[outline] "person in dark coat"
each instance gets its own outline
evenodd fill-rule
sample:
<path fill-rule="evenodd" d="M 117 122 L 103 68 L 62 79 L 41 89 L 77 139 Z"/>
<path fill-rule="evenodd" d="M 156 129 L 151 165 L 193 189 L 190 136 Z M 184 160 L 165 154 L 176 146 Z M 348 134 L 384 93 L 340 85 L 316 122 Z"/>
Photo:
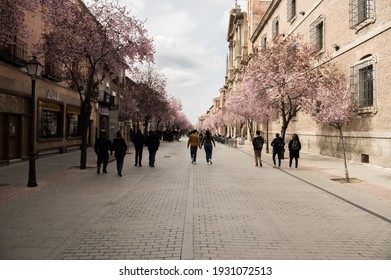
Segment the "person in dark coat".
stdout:
<path fill-rule="evenodd" d="M 140 129 L 138 129 L 132 140 L 133 143 L 135 147 L 135 166 L 137 166 L 137 163 L 141 168 L 142 164 L 142 157 L 143 149 L 145 142 L 145 138 Z"/>
<path fill-rule="evenodd" d="M 285 144 L 283 140 L 280 136 L 279 133 L 276 133 L 276 137 L 272 140 L 271 145 L 273 148 L 273 152 L 272 156 L 273 158 L 274 168 L 276 168 L 276 154 L 278 157 L 278 168 L 280 168 L 281 164 L 282 155 L 284 148 Z"/>
<path fill-rule="evenodd" d="M 107 138 L 106 131 L 102 130 L 100 133 L 99 137 L 96 141 L 94 147 L 95 152 L 97 155 L 97 174 L 101 174 L 100 173 L 101 164 L 103 163 L 103 173 L 107 173 L 107 169 L 109 156 L 109 152 L 111 152 L 112 146 L 112 145 L 111 141 Z"/>
<path fill-rule="evenodd" d="M 258 163 L 261 168 L 262 166 L 262 157 L 261 159 L 263 144 L 264 146 L 264 139 L 261 135 L 261 131 L 257 130 L 259 131 L 256 131 L 256 137 L 254 137 L 252 143 L 254 152 L 255 160 L 255 166 L 258 167 Z"/>
<path fill-rule="evenodd" d="M 291 169 L 293 159 L 295 159 L 295 168 L 299 167 L 298 166 L 298 163 L 299 153 L 301 149 L 301 144 L 299 140 L 299 138 L 297 134 L 293 134 L 291 139 L 288 145 L 289 151 L 289 158 L 290 158 L 289 162 L 289 166 Z"/>
<path fill-rule="evenodd" d="M 122 172 L 124 159 L 125 156 L 127 151 L 127 147 L 125 139 L 122 137 L 121 132 L 118 131 L 116 135 L 116 137 L 113 141 L 112 146 L 112 150 L 114 151 L 114 155 L 116 159 L 118 175 L 121 177 L 122 176 Z"/>
<path fill-rule="evenodd" d="M 150 167 L 154 167 L 157 150 L 158 150 L 160 143 L 159 137 L 157 135 L 154 131 L 149 131 L 149 134 L 146 140 L 146 145 L 148 146 L 149 156 L 149 165 Z"/>

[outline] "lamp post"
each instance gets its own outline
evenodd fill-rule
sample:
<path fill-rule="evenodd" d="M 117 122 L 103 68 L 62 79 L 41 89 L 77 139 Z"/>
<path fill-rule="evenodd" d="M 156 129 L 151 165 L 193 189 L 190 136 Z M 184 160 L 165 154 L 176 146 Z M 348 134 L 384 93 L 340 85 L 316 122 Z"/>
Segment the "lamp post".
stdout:
<path fill-rule="evenodd" d="M 35 92 L 36 80 L 40 75 L 43 68 L 43 65 L 38 61 L 36 56 L 33 56 L 32 60 L 31 60 L 26 63 L 26 67 L 28 74 L 31 78 L 32 83 L 31 84 L 31 97 L 30 110 L 31 114 L 30 121 L 30 132 L 29 139 L 30 137 L 29 146 L 29 174 L 27 187 L 37 187 L 36 176 L 36 172 L 35 163 L 36 159 L 35 146 L 35 116 L 36 116 L 35 112 L 36 108 L 35 103 Z"/>
<path fill-rule="evenodd" d="M 267 114 L 266 125 L 266 153 L 270 153 L 269 148 L 269 119 Z"/>

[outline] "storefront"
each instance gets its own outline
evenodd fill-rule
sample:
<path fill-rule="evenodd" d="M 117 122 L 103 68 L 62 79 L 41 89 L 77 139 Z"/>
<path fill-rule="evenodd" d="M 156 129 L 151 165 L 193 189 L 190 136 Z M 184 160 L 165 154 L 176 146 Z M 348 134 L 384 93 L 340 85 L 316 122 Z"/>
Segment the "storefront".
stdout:
<path fill-rule="evenodd" d="M 64 122 L 63 117 L 64 107 L 63 103 L 45 99 L 38 98 L 38 132 L 37 134 L 40 142 L 51 139 L 52 140 L 61 140 L 63 137 L 63 124 Z"/>
<path fill-rule="evenodd" d="M 0 150 L 0 163 L 8 164 L 11 161 L 28 157 L 28 145 L 27 141 L 28 135 L 27 130 L 28 132 L 29 99 L 21 96 L 6 94 L 0 92 L 0 137 L 1 141 Z"/>

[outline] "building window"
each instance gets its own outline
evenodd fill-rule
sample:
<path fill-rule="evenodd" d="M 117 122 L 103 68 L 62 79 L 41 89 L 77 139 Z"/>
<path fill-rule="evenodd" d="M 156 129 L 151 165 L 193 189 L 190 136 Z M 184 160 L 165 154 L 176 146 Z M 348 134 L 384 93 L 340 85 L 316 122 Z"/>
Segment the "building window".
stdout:
<path fill-rule="evenodd" d="M 42 76 L 49 80 L 57 82 L 61 81 L 61 77 L 60 79 L 61 73 L 61 68 L 58 62 L 48 61 L 50 60 L 46 61 L 45 62 L 45 66 L 43 70 L 44 70 Z"/>
<path fill-rule="evenodd" d="M 317 20 L 310 25 L 310 36 L 312 45 L 315 47 L 316 51 L 322 51 L 324 48 L 324 32 L 325 34 L 324 27 L 324 19 L 323 17 L 319 17 Z"/>
<path fill-rule="evenodd" d="M 63 124 L 63 105 L 58 103 L 44 100 L 39 100 L 38 105 L 38 116 L 39 120 L 38 125 L 38 134 L 40 139 L 45 139 L 62 138 L 63 134 L 62 132 Z"/>
<path fill-rule="evenodd" d="M 364 26 L 370 23 L 374 22 L 375 17 L 374 12 L 374 0 L 350 0 L 349 4 L 350 22 L 350 28 L 358 30 Z"/>
<path fill-rule="evenodd" d="M 13 40 L 13 43 L 3 44 L 0 45 L 0 60 L 7 62 L 16 66 L 22 66 L 24 67 L 28 59 L 28 44 L 16 38 L 16 35 Z"/>
<path fill-rule="evenodd" d="M 375 109 L 375 92 L 376 94 L 375 85 L 375 68 L 376 62 L 374 56 L 367 56 L 358 63 L 351 68 L 351 84 L 354 90 L 355 99 L 358 101 L 359 107 L 361 111 L 365 111 Z"/>
<path fill-rule="evenodd" d="M 262 36 L 261 39 L 261 47 L 262 49 L 266 48 L 267 44 L 267 39 L 266 34 Z"/>
<path fill-rule="evenodd" d="M 274 38 L 278 36 L 279 34 L 279 20 L 277 16 L 276 19 L 275 17 L 272 23 L 272 37 Z"/>
<path fill-rule="evenodd" d="M 287 7 L 287 20 L 289 21 L 293 20 L 296 16 L 296 0 L 288 0 Z"/>
<path fill-rule="evenodd" d="M 71 106 L 67 106 L 66 113 L 67 122 L 66 135 L 67 138 L 76 137 L 80 137 L 81 135 L 80 122 L 80 109 L 79 107 Z"/>

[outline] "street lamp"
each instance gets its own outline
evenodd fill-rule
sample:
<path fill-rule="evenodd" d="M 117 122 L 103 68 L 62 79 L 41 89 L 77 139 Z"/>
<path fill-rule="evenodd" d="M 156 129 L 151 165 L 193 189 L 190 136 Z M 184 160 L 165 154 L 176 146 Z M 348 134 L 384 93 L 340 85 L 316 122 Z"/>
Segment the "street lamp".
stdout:
<path fill-rule="evenodd" d="M 33 56 L 32 60 L 31 60 L 26 63 L 26 67 L 28 74 L 31 78 L 32 83 L 31 84 L 31 98 L 30 109 L 31 113 L 30 122 L 30 133 L 29 138 L 30 136 L 29 149 L 29 175 L 27 187 L 37 187 L 36 177 L 36 173 L 35 162 L 36 160 L 35 145 L 35 90 L 36 80 L 40 75 L 43 68 L 43 65 L 38 61 L 36 56 Z"/>

